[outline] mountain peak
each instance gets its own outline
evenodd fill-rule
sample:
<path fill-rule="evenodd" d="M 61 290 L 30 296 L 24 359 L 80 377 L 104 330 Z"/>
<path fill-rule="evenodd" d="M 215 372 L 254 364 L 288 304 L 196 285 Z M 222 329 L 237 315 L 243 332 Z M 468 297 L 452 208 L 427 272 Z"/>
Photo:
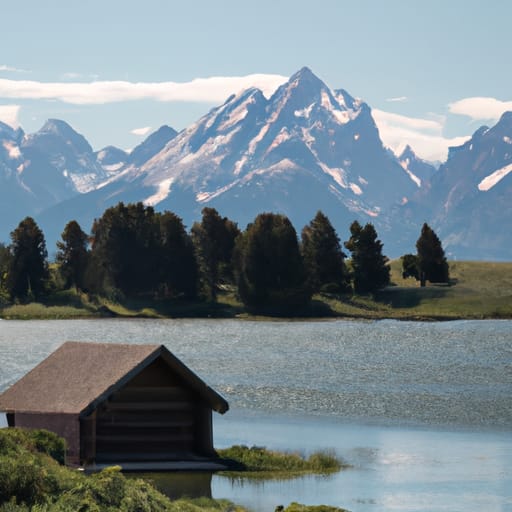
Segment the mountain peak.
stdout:
<path fill-rule="evenodd" d="M 418 158 L 411 146 L 408 144 L 407 144 L 401 153 L 398 158 L 401 160 L 401 159 L 408 158 Z"/>
<path fill-rule="evenodd" d="M 327 88 L 323 81 L 319 78 L 307 67 L 303 67 L 289 78 L 288 84 L 292 84 L 296 87 L 300 86 L 310 88 L 318 89 L 323 88 Z"/>
<path fill-rule="evenodd" d="M 64 134 L 72 132 L 72 133 L 76 133 L 74 129 L 66 122 L 58 119 L 51 118 L 47 120 L 39 131 L 42 133 L 47 133 Z"/>
<path fill-rule="evenodd" d="M 316 75 L 312 72 L 310 68 L 306 66 L 304 66 L 290 77 L 290 81 L 293 81 L 297 79 L 309 79 L 313 78 L 317 79 Z"/>
<path fill-rule="evenodd" d="M 496 126 L 497 127 L 501 128 L 502 127 L 507 130 L 512 130 L 512 111 L 505 111 L 501 116 Z"/>
<path fill-rule="evenodd" d="M 159 129 L 152 133 L 143 141 L 133 149 L 129 156 L 129 162 L 134 165 L 141 166 L 157 153 L 162 150 L 169 141 L 176 137 L 177 133 L 174 129 L 167 125 L 163 125 Z"/>
<path fill-rule="evenodd" d="M 55 137 L 64 139 L 74 146 L 77 151 L 83 153 L 92 153 L 92 148 L 83 135 L 80 134 L 73 129 L 67 122 L 57 119 L 48 119 L 40 130 L 32 136 L 33 140 L 36 140 L 40 138 Z"/>

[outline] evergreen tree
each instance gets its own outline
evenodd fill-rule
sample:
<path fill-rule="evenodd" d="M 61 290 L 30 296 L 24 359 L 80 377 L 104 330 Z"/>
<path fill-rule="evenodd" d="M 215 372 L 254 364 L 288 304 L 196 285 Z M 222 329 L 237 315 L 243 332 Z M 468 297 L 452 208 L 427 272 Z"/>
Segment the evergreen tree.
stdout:
<path fill-rule="evenodd" d="M 187 233 L 180 217 L 171 212 L 166 212 L 158 215 L 159 223 L 159 246 L 156 265 L 158 269 L 158 278 L 160 293 L 168 297 L 184 296 L 188 298 L 194 298 L 197 294 L 198 267 L 193 244 L 191 238 Z"/>
<path fill-rule="evenodd" d="M 88 284 L 101 293 L 119 291 L 124 294 L 131 295 L 150 292 L 156 288 L 156 279 L 157 269 L 153 259 L 157 253 L 158 235 L 158 225 L 153 208 L 144 206 L 142 202 L 126 205 L 122 202 L 117 205 L 106 210 L 100 219 L 95 220 L 92 229 L 92 245 L 90 263 L 90 270 L 88 274 Z"/>
<path fill-rule="evenodd" d="M 6 292 L 6 288 L 7 280 L 10 264 L 10 253 L 9 248 L 4 245 L 5 244 L 0 243 L 0 296 L 1 298 L 2 292 Z"/>
<path fill-rule="evenodd" d="M 237 224 L 225 217 L 221 217 L 215 209 L 206 207 L 202 211 L 202 223 L 194 223 L 191 232 L 199 262 L 203 284 L 209 300 L 215 301 L 217 294 L 217 283 L 223 279 L 231 282 L 233 277 L 232 266 L 232 258 L 236 238 L 240 233 Z"/>
<path fill-rule="evenodd" d="M 402 276 L 404 280 L 409 277 L 413 277 L 417 280 L 419 280 L 419 276 L 418 259 L 417 255 L 411 254 L 406 254 L 401 257 L 402 267 Z"/>
<path fill-rule="evenodd" d="M 45 284 L 48 278 L 48 272 L 47 253 L 45 239 L 43 233 L 32 217 L 26 217 L 10 235 L 11 239 L 10 251 L 11 255 L 9 269 L 7 279 L 7 288 L 12 299 L 17 298 L 23 300 L 40 296 L 45 291 Z"/>
<path fill-rule="evenodd" d="M 88 238 L 87 234 L 83 232 L 79 224 L 73 220 L 66 225 L 61 236 L 62 240 L 57 242 L 58 251 L 56 257 L 56 261 L 59 265 L 59 270 L 65 281 L 66 288 L 74 286 L 78 289 L 83 289 L 84 283 L 84 278 L 87 262 L 88 252 L 87 248 L 88 242 Z"/>
<path fill-rule="evenodd" d="M 237 240 L 236 255 L 235 259 L 237 270 L 239 296 L 249 310 L 256 312 L 271 314 L 295 314 L 309 303 L 311 294 L 308 287 L 302 257 L 299 250 L 296 232 L 288 218 L 282 215 L 270 213 L 264 213 L 257 216 L 255 220 Z"/>
<path fill-rule="evenodd" d="M 383 244 L 378 240 L 376 230 L 370 222 L 363 227 L 355 220 L 350 227 L 351 237 L 345 244 L 346 248 L 351 251 L 352 261 L 353 284 L 355 293 L 371 293 L 383 288 L 389 284 L 390 280 L 390 270 L 387 264 L 388 258 L 382 254 Z"/>
<path fill-rule="evenodd" d="M 441 242 L 436 234 L 427 223 L 423 223 L 420 236 L 416 243 L 419 270 L 421 285 L 424 286 L 426 280 L 435 283 L 449 283 L 449 268 Z"/>
<path fill-rule="evenodd" d="M 316 292 L 327 288 L 331 290 L 339 292 L 346 291 L 347 287 L 347 273 L 344 261 L 346 255 L 342 252 L 339 239 L 335 230 L 327 217 L 319 210 L 314 219 L 306 226 L 302 229 L 302 242 L 301 247 L 309 283 L 312 290 Z"/>

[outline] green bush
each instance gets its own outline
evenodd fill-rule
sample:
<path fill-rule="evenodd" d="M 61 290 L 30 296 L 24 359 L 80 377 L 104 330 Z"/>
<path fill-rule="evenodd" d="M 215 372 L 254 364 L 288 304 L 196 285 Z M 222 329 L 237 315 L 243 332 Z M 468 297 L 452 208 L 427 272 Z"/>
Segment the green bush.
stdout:
<path fill-rule="evenodd" d="M 305 458 L 297 453 L 287 453 L 269 450 L 263 447 L 254 446 L 249 448 L 243 445 L 236 445 L 226 449 L 218 450 L 219 456 L 228 461 L 233 469 L 237 471 L 260 472 L 306 473 L 327 473 L 339 471 L 343 466 L 342 462 L 332 453 L 325 451 L 316 452 Z"/>
<path fill-rule="evenodd" d="M 0 512 L 48 512 L 88 511 L 109 512 L 119 511 L 126 512 L 156 512 L 170 510 L 171 504 L 170 500 L 156 490 L 149 484 L 141 480 L 126 479 L 122 474 L 119 467 L 113 467 L 96 474 L 88 476 L 59 464 L 58 460 L 63 461 L 64 441 L 54 434 L 43 430 L 29 430 L 14 428 L 0 429 Z"/>

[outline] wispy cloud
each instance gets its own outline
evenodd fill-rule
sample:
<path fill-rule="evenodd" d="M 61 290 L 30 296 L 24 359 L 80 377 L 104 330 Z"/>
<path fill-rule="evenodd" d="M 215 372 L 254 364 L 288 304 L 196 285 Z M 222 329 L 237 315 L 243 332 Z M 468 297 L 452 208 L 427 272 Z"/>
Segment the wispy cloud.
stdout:
<path fill-rule="evenodd" d="M 36 99 L 57 100 L 72 104 L 100 104 L 147 99 L 165 102 L 196 102 L 217 103 L 223 101 L 230 95 L 250 87 L 257 87 L 266 95 L 271 94 L 278 86 L 286 81 L 287 77 L 278 75 L 254 74 L 241 77 L 221 77 L 199 78 L 184 83 L 172 82 L 160 82 L 156 83 L 146 82 L 108 81 L 95 81 L 86 83 L 76 82 L 47 82 L 19 80 L 0 79 L 0 97 L 20 99 Z"/>
<path fill-rule="evenodd" d="M 434 119 L 414 118 L 374 109 L 372 113 L 379 130 L 380 135 L 385 145 L 392 149 L 396 154 L 400 154 L 408 143 L 420 158 L 431 161 L 443 161 L 446 159 L 449 147 L 463 144 L 470 136 L 465 136 L 449 138 L 443 136 L 444 124 L 445 120 L 441 115 Z"/>
<path fill-rule="evenodd" d="M 0 120 L 6 124 L 14 128 L 19 128 L 19 122 L 18 118 L 20 109 L 20 105 L 0 105 Z"/>
<path fill-rule="evenodd" d="M 498 120 L 504 112 L 512 110 L 512 101 L 503 101 L 490 97 L 469 97 L 449 104 L 449 111 L 454 114 L 464 115 L 469 117 L 474 120 Z"/>
<path fill-rule="evenodd" d="M 0 72 L 10 72 L 23 73 L 27 73 L 30 71 L 6 65 L 0 65 Z"/>
<path fill-rule="evenodd" d="M 131 130 L 130 133 L 139 136 L 144 136 L 148 134 L 151 130 L 151 127 L 149 126 L 145 126 L 147 127 L 136 128 Z"/>
<path fill-rule="evenodd" d="M 67 80 L 77 80 L 94 81 L 98 80 L 99 76 L 100 75 L 94 74 L 85 74 L 77 72 L 71 71 L 62 74 L 62 79 Z"/>
<path fill-rule="evenodd" d="M 401 97 L 397 97 L 387 98 L 386 101 L 389 102 L 404 102 L 408 101 L 408 97 L 406 96 L 399 96 Z"/>

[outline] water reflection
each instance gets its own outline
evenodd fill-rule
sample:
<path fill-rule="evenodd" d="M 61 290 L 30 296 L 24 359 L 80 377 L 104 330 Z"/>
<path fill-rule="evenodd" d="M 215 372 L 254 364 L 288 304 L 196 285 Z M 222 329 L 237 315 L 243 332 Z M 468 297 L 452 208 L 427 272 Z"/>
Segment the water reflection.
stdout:
<path fill-rule="evenodd" d="M 172 499 L 177 499 L 183 497 L 197 498 L 200 497 L 212 498 L 212 473 L 208 472 L 158 472 L 156 473 L 129 473 L 128 476 L 134 478 L 139 477 L 151 482 L 158 490 Z"/>

